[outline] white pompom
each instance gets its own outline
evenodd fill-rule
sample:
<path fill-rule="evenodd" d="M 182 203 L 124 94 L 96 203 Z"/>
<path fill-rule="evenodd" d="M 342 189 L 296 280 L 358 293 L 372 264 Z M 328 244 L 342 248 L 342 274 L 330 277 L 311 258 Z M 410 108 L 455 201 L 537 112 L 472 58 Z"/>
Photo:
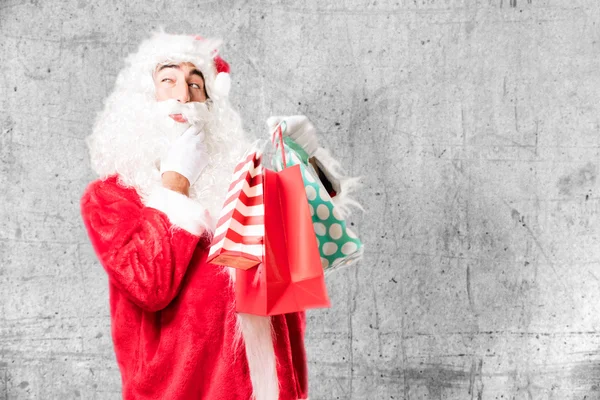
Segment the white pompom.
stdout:
<path fill-rule="evenodd" d="M 213 85 L 214 89 L 215 95 L 224 97 L 228 96 L 230 90 L 231 84 L 231 79 L 229 74 L 224 72 L 219 72 L 216 77 Z"/>

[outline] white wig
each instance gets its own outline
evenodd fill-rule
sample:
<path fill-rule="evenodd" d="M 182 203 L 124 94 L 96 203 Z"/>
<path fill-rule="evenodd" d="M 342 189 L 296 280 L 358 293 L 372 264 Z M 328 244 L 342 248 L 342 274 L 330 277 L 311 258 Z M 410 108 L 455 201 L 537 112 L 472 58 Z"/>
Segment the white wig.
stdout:
<path fill-rule="evenodd" d="M 242 155 L 246 146 L 239 116 L 231 107 L 228 100 L 229 83 L 228 64 L 227 71 L 218 73 L 215 61 L 223 62 L 218 55 L 220 40 L 184 35 L 175 35 L 159 32 L 141 44 L 137 52 L 127 58 L 125 67 L 118 75 L 114 91 L 106 100 L 104 108 L 96 120 L 92 134 L 87 140 L 90 151 L 91 166 L 102 179 L 117 174 L 122 185 L 134 187 L 143 198 L 147 197 L 152 189 L 160 184 L 159 159 L 168 149 L 170 143 L 178 132 L 174 132 L 169 135 L 157 128 L 155 90 L 153 74 L 159 64 L 190 62 L 203 74 L 208 98 L 207 102 L 213 118 L 207 129 L 205 142 L 209 151 L 209 163 L 199 179 L 190 189 L 190 197 L 199 201 L 213 216 L 217 216 L 222 205 L 232 171 Z"/>

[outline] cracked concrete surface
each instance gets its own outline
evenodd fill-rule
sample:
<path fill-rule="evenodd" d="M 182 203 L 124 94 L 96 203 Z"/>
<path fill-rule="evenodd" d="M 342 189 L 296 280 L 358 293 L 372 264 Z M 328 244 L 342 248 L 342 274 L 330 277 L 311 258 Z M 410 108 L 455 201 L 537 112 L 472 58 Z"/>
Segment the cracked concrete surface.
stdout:
<path fill-rule="evenodd" d="M 320 138 L 354 175 L 363 175 L 364 187 L 358 198 L 367 210 L 351 219 L 366 244 L 366 256 L 358 267 L 341 271 L 327 278 L 333 308 L 309 312 L 308 348 L 312 400 L 347 399 L 600 399 L 600 197 L 597 177 L 600 159 L 600 4 L 595 0 L 536 0 L 260 1 L 78 1 L 0 0 L 0 399 L 119 399 L 120 380 L 111 344 L 106 276 L 92 252 L 79 216 L 79 196 L 92 178 L 84 140 L 128 53 L 154 29 L 222 37 L 226 41 L 221 53 L 232 65 L 232 99 L 244 119 L 246 130 L 254 136 L 264 135 L 264 121 L 270 114 L 307 113 L 320 130 Z"/>

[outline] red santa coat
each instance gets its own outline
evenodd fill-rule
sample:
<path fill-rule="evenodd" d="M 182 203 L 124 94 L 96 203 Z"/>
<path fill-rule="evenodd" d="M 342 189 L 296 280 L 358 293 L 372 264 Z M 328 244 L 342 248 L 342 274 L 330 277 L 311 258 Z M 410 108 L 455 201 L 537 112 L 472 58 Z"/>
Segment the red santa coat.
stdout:
<path fill-rule="evenodd" d="M 134 189 L 120 186 L 115 175 L 105 180 L 94 181 L 86 189 L 81 201 L 83 220 L 95 251 L 109 278 L 111 323 L 114 347 L 122 378 L 123 399 L 216 400 L 249 400 L 255 395 L 257 400 L 294 400 L 307 398 L 307 370 L 304 346 L 305 316 L 303 312 L 271 317 L 271 333 L 268 320 L 262 320 L 267 331 L 261 333 L 260 317 L 236 314 L 232 281 L 227 269 L 206 262 L 211 237 L 204 233 L 205 212 L 199 204 L 178 193 L 162 188 L 143 201 Z"/>

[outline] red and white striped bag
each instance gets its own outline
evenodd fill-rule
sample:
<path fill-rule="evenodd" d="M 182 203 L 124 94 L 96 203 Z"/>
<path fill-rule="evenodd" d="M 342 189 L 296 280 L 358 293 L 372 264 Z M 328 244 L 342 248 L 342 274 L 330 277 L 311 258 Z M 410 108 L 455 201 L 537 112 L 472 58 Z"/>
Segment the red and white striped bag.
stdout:
<path fill-rule="evenodd" d="M 232 180 L 216 228 L 207 261 L 218 265 L 224 265 L 246 270 L 262 263 L 264 252 L 264 215 L 262 154 L 258 152 L 252 152 L 239 163 L 234 170 Z"/>

